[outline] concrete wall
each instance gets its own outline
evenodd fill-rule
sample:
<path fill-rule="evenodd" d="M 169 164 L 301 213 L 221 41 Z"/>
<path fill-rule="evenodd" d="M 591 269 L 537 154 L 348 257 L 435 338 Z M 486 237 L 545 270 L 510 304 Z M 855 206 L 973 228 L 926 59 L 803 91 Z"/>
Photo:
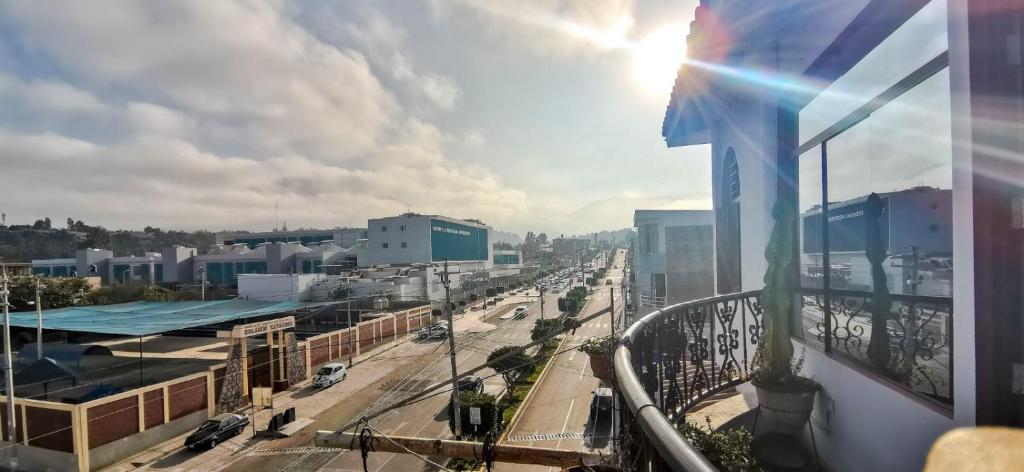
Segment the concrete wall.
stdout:
<path fill-rule="evenodd" d="M 197 249 L 178 246 L 163 248 L 162 255 L 163 281 L 170 283 L 191 283 L 193 270 L 192 265 L 192 257 L 197 254 Z"/>
<path fill-rule="evenodd" d="M 313 284 L 325 278 L 319 274 L 244 274 L 238 276 L 238 293 L 240 298 L 255 300 L 286 301 L 313 301 Z"/>

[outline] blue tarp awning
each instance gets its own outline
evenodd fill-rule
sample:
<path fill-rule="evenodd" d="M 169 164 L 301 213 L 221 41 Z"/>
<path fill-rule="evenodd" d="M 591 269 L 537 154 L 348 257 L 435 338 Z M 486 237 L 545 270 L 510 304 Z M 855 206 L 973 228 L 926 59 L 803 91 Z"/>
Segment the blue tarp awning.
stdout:
<path fill-rule="evenodd" d="M 288 312 L 310 307 L 321 307 L 335 302 L 310 303 L 286 301 L 262 301 L 236 299 L 232 300 L 173 302 L 136 302 L 108 305 L 64 308 L 43 311 L 43 329 L 122 335 L 142 336 L 182 329 L 227 322 Z M 11 313 L 11 326 L 36 328 L 36 312 Z"/>

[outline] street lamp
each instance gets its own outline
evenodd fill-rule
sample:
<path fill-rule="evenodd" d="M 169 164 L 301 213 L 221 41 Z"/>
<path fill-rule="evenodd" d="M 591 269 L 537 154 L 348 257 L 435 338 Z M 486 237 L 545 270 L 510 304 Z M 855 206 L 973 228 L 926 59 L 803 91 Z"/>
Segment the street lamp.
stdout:
<path fill-rule="evenodd" d="M 122 274 L 122 284 L 127 284 L 127 278 L 131 271 L 130 267 L 129 269 L 124 270 Z"/>

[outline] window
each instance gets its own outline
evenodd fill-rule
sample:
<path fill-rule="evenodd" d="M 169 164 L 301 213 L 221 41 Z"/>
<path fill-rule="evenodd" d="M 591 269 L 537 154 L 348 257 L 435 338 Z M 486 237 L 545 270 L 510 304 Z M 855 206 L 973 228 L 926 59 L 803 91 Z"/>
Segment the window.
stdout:
<path fill-rule="evenodd" d="M 402 247 L 400 248 L 407 248 L 407 242 L 401 242 L 400 246 Z"/>
<path fill-rule="evenodd" d="M 406 225 L 401 225 L 400 227 L 400 231 L 405 231 L 406 229 Z"/>
<path fill-rule="evenodd" d="M 807 344 L 853 361 L 913 393 L 945 407 L 952 407 L 952 161 L 950 80 L 945 52 L 935 53 L 931 40 L 945 38 L 944 2 L 931 2 L 800 112 L 802 146 L 799 161 L 799 229 L 800 295 L 798 307 L 799 335 Z M 922 22 L 931 22 L 929 40 L 918 45 L 903 41 L 908 28 L 922 32 Z M 862 104 L 828 105 L 836 100 L 853 101 L 845 90 L 855 90 Z"/>
<path fill-rule="evenodd" d="M 382 249 L 388 249 L 389 245 L 388 243 L 382 243 Z"/>
<path fill-rule="evenodd" d="M 716 214 L 716 236 L 718 275 L 718 293 L 733 293 L 741 290 L 741 244 L 740 235 L 741 229 L 740 210 L 741 184 L 737 156 L 730 146 L 725 152 L 719 177 L 719 202 Z"/>
<path fill-rule="evenodd" d="M 387 227 L 386 225 L 382 225 L 381 228 L 381 232 L 385 232 L 387 231 Z"/>

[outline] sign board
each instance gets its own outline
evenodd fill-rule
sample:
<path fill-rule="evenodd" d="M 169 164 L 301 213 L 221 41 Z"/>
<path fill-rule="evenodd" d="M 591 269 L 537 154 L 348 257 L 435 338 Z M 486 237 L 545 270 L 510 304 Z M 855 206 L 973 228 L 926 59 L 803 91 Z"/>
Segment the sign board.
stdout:
<path fill-rule="evenodd" d="M 477 407 L 470 407 L 469 410 L 470 424 L 475 425 L 481 425 L 481 408 Z"/>
<path fill-rule="evenodd" d="M 249 337 L 267 333 L 273 331 L 281 330 L 295 327 L 295 320 L 294 316 L 287 316 L 287 317 L 240 325 L 235 325 L 230 332 L 224 331 L 218 331 L 218 337 L 231 337 L 236 338 Z"/>
<path fill-rule="evenodd" d="M 273 407 L 273 397 L 272 388 L 268 387 L 252 387 L 252 405 L 255 407 Z"/>

